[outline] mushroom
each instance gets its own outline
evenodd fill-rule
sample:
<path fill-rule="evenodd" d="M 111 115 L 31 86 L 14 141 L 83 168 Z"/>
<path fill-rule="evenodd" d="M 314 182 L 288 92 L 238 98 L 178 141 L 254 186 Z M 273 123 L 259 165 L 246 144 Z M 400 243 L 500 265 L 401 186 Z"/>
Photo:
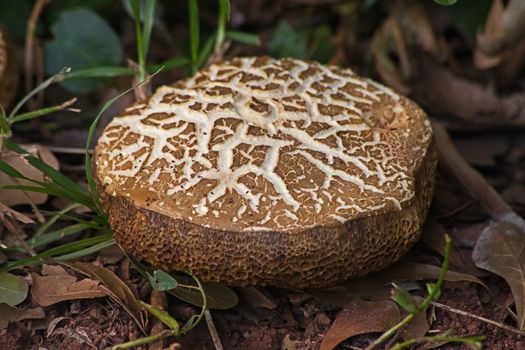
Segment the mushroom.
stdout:
<path fill-rule="evenodd" d="M 9 106 L 16 92 L 18 75 L 17 72 L 17 67 L 14 49 L 11 42 L 8 39 L 5 31 L 0 24 L 0 106 L 5 109 Z"/>
<path fill-rule="evenodd" d="M 357 76 L 351 70 L 288 58 L 279 60 L 266 57 L 248 57 L 209 66 L 191 77 L 169 86 L 161 86 L 148 100 L 137 102 L 113 119 L 102 134 L 95 151 L 95 175 L 115 238 L 130 253 L 158 268 L 189 271 L 203 280 L 222 282 L 232 285 L 271 285 L 302 288 L 327 286 L 377 270 L 397 260 L 418 239 L 432 197 L 437 156 L 430 123 L 425 114 L 415 103 L 380 84 Z"/>

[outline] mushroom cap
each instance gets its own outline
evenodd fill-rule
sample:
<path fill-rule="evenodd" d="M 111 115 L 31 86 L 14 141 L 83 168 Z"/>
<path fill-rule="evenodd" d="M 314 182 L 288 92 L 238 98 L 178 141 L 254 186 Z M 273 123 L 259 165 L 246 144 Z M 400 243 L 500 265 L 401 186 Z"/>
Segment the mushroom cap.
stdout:
<path fill-rule="evenodd" d="M 251 57 L 209 66 L 190 78 L 158 89 L 149 100 L 136 103 L 112 120 L 99 140 L 95 153 L 96 177 L 116 239 L 133 254 L 160 268 L 190 271 L 203 280 L 225 282 L 232 285 L 265 284 L 294 287 L 314 287 L 328 285 L 381 268 L 395 260 L 417 240 L 432 196 L 436 158 L 430 124 L 424 112 L 412 102 L 379 83 L 356 76 L 351 70 L 292 59 L 275 60 L 267 57 Z"/>
<path fill-rule="evenodd" d="M 5 110 L 9 106 L 16 92 L 18 81 L 17 64 L 13 45 L 8 38 L 6 32 L 0 23 L 0 104 Z"/>

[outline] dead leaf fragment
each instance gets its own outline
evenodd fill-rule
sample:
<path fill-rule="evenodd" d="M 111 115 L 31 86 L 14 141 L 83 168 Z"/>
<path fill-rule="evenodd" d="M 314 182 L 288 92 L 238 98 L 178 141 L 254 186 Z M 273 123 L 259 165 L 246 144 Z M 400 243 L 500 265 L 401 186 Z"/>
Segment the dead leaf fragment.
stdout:
<path fill-rule="evenodd" d="M 89 279 L 83 279 L 77 282 L 77 278 L 69 274 L 63 269 L 59 267 L 53 267 L 47 266 L 42 270 L 43 276 L 36 273 L 32 273 L 33 285 L 31 293 L 35 301 L 42 306 L 48 306 L 62 301 L 80 299 L 86 299 L 107 296 L 106 292 L 100 288 L 99 282 Z"/>
<path fill-rule="evenodd" d="M 44 319 L 45 315 L 44 309 L 42 307 L 30 308 L 27 309 L 11 307 L 6 304 L 0 304 L 0 330 L 6 328 L 10 322 L 16 322 L 28 319 Z"/>
<path fill-rule="evenodd" d="M 70 263 L 62 263 L 65 265 L 100 282 L 100 289 L 114 301 L 125 309 L 136 322 L 139 327 L 144 328 L 144 319 L 143 314 L 137 303 L 137 297 L 125 282 L 123 281 L 111 271 L 107 268 L 89 263 L 77 262 Z"/>
<path fill-rule="evenodd" d="M 484 229 L 473 251 L 473 260 L 477 266 L 503 277 L 510 286 L 518 316 L 517 325 L 521 331 L 525 330 L 525 237 L 522 230 L 518 225 L 508 221 L 500 221 L 493 223 Z"/>
<path fill-rule="evenodd" d="M 270 295 L 263 289 L 258 287 L 251 286 L 249 287 L 242 287 L 238 289 L 239 293 L 246 302 L 252 306 L 256 307 L 260 307 L 268 309 L 275 309 L 278 305 L 275 299 Z"/>
<path fill-rule="evenodd" d="M 5 148 L 0 156 L 0 158 L 28 178 L 40 181 L 44 181 L 44 174 L 29 163 L 24 156 Z M 0 202 L 10 207 L 15 205 L 24 204 L 41 204 L 47 201 L 47 194 L 41 193 L 17 190 L 2 190 L 0 193 Z M 32 155 L 40 159 L 58 171 L 59 165 L 58 160 L 48 149 L 41 145 L 35 144 L 30 145 L 23 145 L 23 148 Z M 21 179 L 17 179 L 0 172 L 0 187 L 11 185 L 26 185 L 35 186 L 31 182 Z"/>
<path fill-rule="evenodd" d="M 334 322 L 326 334 L 325 334 L 321 343 L 320 350 L 330 350 L 335 348 L 338 344 L 351 337 L 356 335 L 369 333 L 384 332 L 400 321 L 401 316 L 398 308 L 394 302 L 390 301 L 377 301 L 373 302 L 355 299 L 337 315 Z"/>

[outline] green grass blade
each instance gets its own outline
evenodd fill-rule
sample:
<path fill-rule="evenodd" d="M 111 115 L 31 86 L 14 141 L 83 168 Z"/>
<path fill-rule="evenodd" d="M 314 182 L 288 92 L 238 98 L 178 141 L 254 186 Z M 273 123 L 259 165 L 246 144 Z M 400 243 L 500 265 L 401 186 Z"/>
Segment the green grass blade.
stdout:
<path fill-rule="evenodd" d="M 101 250 L 109 247 L 115 244 L 116 242 L 115 240 L 111 238 L 111 239 L 104 241 L 89 247 L 66 254 L 60 256 L 56 256 L 54 259 L 58 261 L 65 261 L 79 258 L 88 255 L 92 254 Z"/>
<path fill-rule="evenodd" d="M 160 64 L 151 65 L 147 67 L 147 69 L 148 73 L 152 73 L 161 69 L 168 70 L 180 67 L 191 63 L 186 57 L 181 56 L 177 56 L 169 59 L 165 61 Z"/>
<path fill-rule="evenodd" d="M 229 0 L 219 0 L 219 12 L 218 19 L 217 34 L 215 46 L 217 48 L 224 42 L 227 22 L 229 20 L 230 14 L 231 9 Z"/>
<path fill-rule="evenodd" d="M 154 17 L 156 4 L 156 0 L 148 0 L 146 2 L 144 14 L 143 35 L 143 55 L 145 59 L 148 53 L 150 40 L 153 26 L 154 22 Z"/>
<path fill-rule="evenodd" d="M 41 160 L 33 156 L 19 146 L 9 140 L 5 143 L 8 147 L 19 154 L 25 155 L 25 159 L 34 167 L 42 172 L 45 176 L 49 177 L 52 181 L 62 189 L 75 194 L 82 198 L 84 200 L 81 202 L 91 202 L 89 195 L 86 189 L 85 189 L 76 183 L 72 180 L 53 168 Z"/>
<path fill-rule="evenodd" d="M 62 110 L 68 107 L 76 101 L 76 97 L 61 104 L 50 107 L 43 108 L 38 110 L 29 112 L 14 116 L 11 120 L 11 123 L 19 122 L 35 118 L 42 116 Z"/>
<path fill-rule="evenodd" d="M 58 193 L 52 191 L 44 187 L 33 186 L 25 185 L 8 185 L 0 187 L 3 190 L 18 190 L 31 192 L 42 193 L 50 195 L 58 195 Z"/>
<path fill-rule="evenodd" d="M 1 105 L 0 106 L 0 137 L 10 137 L 11 135 L 11 128 L 10 124 L 5 115 L 5 113 Z M 1 146 L 1 141 L 0 144 Z"/>
<path fill-rule="evenodd" d="M 198 63 L 199 57 L 198 53 L 199 49 L 200 31 L 199 13 L 197 0 L 188 0 L 189 16 L 190 38 L 190 48 L 191 54 L 192 68 L 194 72 L 198 69 Z"/>
<path fill-rule="evenodd" d="M 64 78 L 64 80 L 80 79 L 87 78 L 111 78 L 121 76 L 127 76 L 136 74 L 136 71 L 130 68 L 124 67 L 114 66 L 116 67 L 102 67 L 88 68 L 80 70 L 73 71 L 67 74 Z"/>
<path fill-rule="evenodd" d="M 77 223 L 79 224 L 74 224 L 60 229 L 55 231 L 40 235 L 41 236 L 33 237 L 25 242 L 29 245 L 34 248 L 42 247 L 43 246 L 54 242 L 58 240 L 71 235 L 82 231 L 88 229 L 92 228 L 92 225 L 87 224 L 83 223 Z"/>
<path fill-rule="evenodd" d="M 21 179 L 28 180 L 30 180 L 13 167 L 4 161 L 0 159 L 0 171 L 9 176 Z"/>
<path fill-rule="evenodd" d="M 62 257 L 71 253 L 78 252 L 98 245 L 102 243 L 111 241 L 113 245 L 114 241 L 110 235 L 102 235 L 82 240 L 64 244 L 60 246 L 49 249 L 34 256 L 12 262 L 7 264 L 0 268 L 0 273 L 8 271 L 16 267 L 27 265 L 43 264 L 45 258 L 60 256 Z"/>
<path fill-rule="evenodd" d="M 73 203 L 69 205 L 62 209 L 51 217 L 43 224 L 38 228 L 33 237 L 37 237 L 45 233 L 50 226 L 54 224 L 57 220 L 62 218 L 63 215 L 72 210 L 79 207 L 81 205 L 78 203 Z"/>
<path fill-rule="evenodd" d="M 216 34 L 213 34 L 207 39 L 199 55 L 199 58 L 197 64 L 196 69 L 198 69 L 204 65 L 208 59 L 212 51 L 214 42 L 215 42 Z"/>
<path fill-rule="evenodd" d="M 30 92 L 20 100 L 10 113 L 7 120 L 11 120 L 18 112 L 25 103 L 35 95 L 45 89 L 52 84 L 56 82 L 62 81 L 65 76 L 65 74 L 69 72 L 69 68 L 65 68 L 58 73 L 54 75 L 47 79 Z"/>
<path fill-rule="evenodd" d="M 89 152 L 91 144 L 92 143 L 96 127 L 103 113 L 115 103 L 119 99 L 126 94 L 132 91 L 139 86 L 143 84 L 152 78 L 160 72 L 161 68 L 151 75 L 134 86 L 128 89 L 106 102 L 101 109 L 91 124 L 88 133 L 85 149 L 85 168 L 86 176 L 88 184 L 89 191 L 93 199 L 95 205 L 98 210 L 99 214 L 104 217 L 105 216 L 102 204 L 96 188 L 96 185 L 92 174 L 91 163 L 91 157 Z"/>
<path fill-rule="evenodd" d="M 260 45 L 261 43 L 260 37 L 258 35 L 244 32 L 240 31 L 227 31 L 225 36 L 229 39 L 242 43 L 252 45 Z"/>

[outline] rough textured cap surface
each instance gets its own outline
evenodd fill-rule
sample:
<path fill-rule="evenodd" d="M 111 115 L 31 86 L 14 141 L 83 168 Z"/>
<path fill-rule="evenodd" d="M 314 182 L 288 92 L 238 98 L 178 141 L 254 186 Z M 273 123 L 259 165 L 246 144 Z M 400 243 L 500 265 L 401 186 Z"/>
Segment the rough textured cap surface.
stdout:
<path fill-rule="evenodd" d="M 350 70 L 292 59 L 276 60 L 261 57 L 237 59 L 206 68 L 191 78 L 158 89 L 148 101 L 138 102 L 113 119 L 104 132 L 96 148 L 96 175 L 116 238 L 133 253 L 159 267 L 170 269 L 187 269 L 206 280 L 224 281 L 233 284 L 272 284 L 301 287 L 326 285 L 379 268 L 393 261 L 417 239 L 431 198 L 435 161 L 430 124 L 425 115 L 414 103 L 375 82 L 358 77 Z"/>

